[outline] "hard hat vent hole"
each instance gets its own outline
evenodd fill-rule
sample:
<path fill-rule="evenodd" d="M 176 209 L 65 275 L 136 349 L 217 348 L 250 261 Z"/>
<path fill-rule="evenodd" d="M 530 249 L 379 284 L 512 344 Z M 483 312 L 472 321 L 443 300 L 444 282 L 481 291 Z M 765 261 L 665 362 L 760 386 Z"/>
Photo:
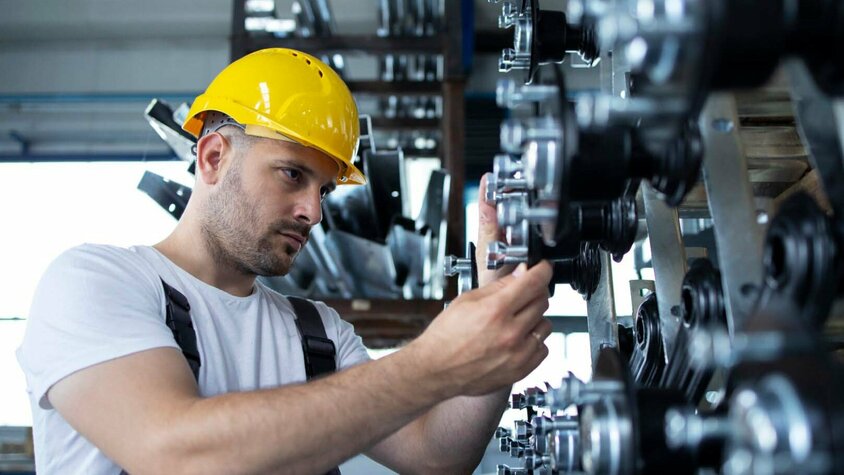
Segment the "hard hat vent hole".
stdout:
<path fill-rule="evenodd" d="M 312 64 L 311 63 L 311 62 L 310 60 L 306 58 L 305 60 L 308 65 Z"/>
<path fill-rule="evenodd" d="M 294 57 L 298 57 L 298 54 L 296 53 L 291 53 Z"/>
<path fill-rule="evenodd" d="M 323 77 L 323 72 L 320 70 L 318 70 L 318 73 L 321 78 Z"/>

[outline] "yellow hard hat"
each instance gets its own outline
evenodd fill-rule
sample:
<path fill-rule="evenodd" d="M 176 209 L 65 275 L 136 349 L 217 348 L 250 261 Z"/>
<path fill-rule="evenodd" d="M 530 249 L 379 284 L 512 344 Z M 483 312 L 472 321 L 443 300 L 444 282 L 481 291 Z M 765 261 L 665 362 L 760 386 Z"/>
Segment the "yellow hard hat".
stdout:
<path fill-rule="evenodd" d="M 360 132 L 357 106 L 350 91 L 338 74 L 317 58 L 296 50 L 281 48 L 270 48 L 251 53 L 233 62 L 216 76 L 205 92 L 195 99 L 182 128 L 198 138 L 208 111 L 219 111 L 245 126 L 247 134 L 293 141 L 322 151 L 334 159 L 340 167 L 337 184 L 365 184 L 366 180 L 362 172 L 351 163 L 357 153 Z"/>

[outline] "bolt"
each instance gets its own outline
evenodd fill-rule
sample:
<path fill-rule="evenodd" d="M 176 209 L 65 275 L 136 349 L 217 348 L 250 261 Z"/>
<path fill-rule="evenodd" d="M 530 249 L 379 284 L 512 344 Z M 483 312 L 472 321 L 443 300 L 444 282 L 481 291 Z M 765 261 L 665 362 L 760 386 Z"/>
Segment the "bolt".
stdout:
<path fill-rule="evenodd" d="M 666 411 L 664 424 L 666 437 L 666 444 L 670 449 L 693 448 L 698 447 L 704 440 L 725 439 L 731 434 L 732 429 L 727 418 L 723 417 L 702 417 L 695 413 L 694 409 L 688 408 L 681 409 L 672 408 Z"/>
<path fill-rule="evenodd" d="M 579 430 L 579 424 L 577 419 L 566 417 L 568 416 L 551 418 L 544 416 L 535 416 L 532 421 L 532 425 L 534 429 L 534 433 L 538 436 L 543 436 L 555 431 L 575 431 Z"/>
<path fill-rule="evenodd" d="M 506 2 L 502 4 L 502 9 L 501 13 L 498 18 L 498 26 L 502 29 L 506 29 L 514 25 L 515 19 L 518 14 L 512 2 Z"/>
<path fill-rule="evenodd" d="M 497 475 L 526 475 L 528 471 L 524 468 L 512 468 L 506 465 L 501 464 L 496 466 L 496 471 Z"/>
<path fill-rule="evenodd" d="M 495 438 L 503 439 L 511 436 L 511 430 L 504 427 L 498 427 L 495 432 Z"/>
<path fill-rule="evenodd" d="M 519 420 L 514 422 L 514 439 L 518 441 L 525 441 L 529 439 L 533 434 L 533 426 L 526 421 Z"/>
<path fill-rule="evenodd" d="M 688 349 L 691 364 L 697 368 L 711 368 L 716 366 L 731 367 L 742 361 L 769 361 L 779 356 L 791 346 L 798 347 L 801 343 L 797 341 L 787 341 L 784 335 L 778 332 L 736 333 L 731 343 L 728 332 L 723 329 L 706 329 L 700 328 L 692 334 Z"/>
<path fill-rule="evenodd" d="M 530 102 L 543 102 L 554 96 L 559 92 L 557 86 L 543 85 L 528 85 L 518 86 L 515 81 L 507 78 L 499 80 L 496 89 L 496 102 L 501 107 L 511 108 L 511 109 Z"/>
<path fill-rule="evenodd" d="M 462 272 L 471 272 L 472 267 L 472 262 L 471 258 L 459 258 L 453 255 L 447 255 L 444 262 L 445 275 L 452 276 Z"/>

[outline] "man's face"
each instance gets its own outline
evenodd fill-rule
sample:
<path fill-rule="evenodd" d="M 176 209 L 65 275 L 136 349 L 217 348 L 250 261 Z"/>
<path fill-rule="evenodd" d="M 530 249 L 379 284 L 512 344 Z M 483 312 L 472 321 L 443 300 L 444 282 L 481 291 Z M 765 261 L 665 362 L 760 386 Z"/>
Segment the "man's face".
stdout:
<path fill-rule="evenodd" d="M 271 276 L 283 275 L 288 272 L 296 256 L 306 244 L 310 229 L 321 221 L 321 199 L 333 189 L 339 167 L 332 159 L 320 151 L 296 144 L 270 139 L 241 136 L 231 137 L 232 147 L 227 170 L 219 183 L 211 189 L 203 214 L 203 235 L 217 261 L 232 266 L 244 274 Z"/>

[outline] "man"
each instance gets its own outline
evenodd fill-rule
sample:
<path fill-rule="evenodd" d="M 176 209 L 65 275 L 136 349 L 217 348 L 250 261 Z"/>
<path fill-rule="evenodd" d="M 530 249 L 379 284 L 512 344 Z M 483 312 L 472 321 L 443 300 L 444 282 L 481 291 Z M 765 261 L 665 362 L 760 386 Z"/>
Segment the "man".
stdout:
<path fill-rule="evenodd" d="M 552 329 L 544 317 L 551 266 L 543 264 L 505 276 L 482 273 L 483 288 L 458 297 L 417 339 L 390 356 L 371 362 L 351 326 L 324 304 L 316 303 L 328 337 L 335 342 L 338 372 L 305 383 L 302 349 L 290 301 L 256 281 L 256 275 L 284 275 L 307 240 L 308 231 L 321 221 L 321 199 L 339 183 L 362 183 L 365 177 L 351 164 L 357 142 L 357 111 L 351 95 L 337 74 L 316 58 L 293 50 L 271 49 L 250 54 L 227 67 L 195 102 L 184 127 L 197 136 L 196 184 L 190 202 L 174 232 L 158 245 L 125 248 L 85 245 L 66 252 L 52 264 L 38 285 L 19 359 L 31 392 L 38 473 L 104 473 L 324 473 L 361 451 L 401 473 L 469 473 L 476 466 L 504 408 L 511 384 L 528 374 L 548 354 L 543 342 Z M 165 322 L 164 281 L 187 297 L 202 361 L 196 380 Z M 498 234 L 492 206 L 482 203 L 481 248 Z"/>

